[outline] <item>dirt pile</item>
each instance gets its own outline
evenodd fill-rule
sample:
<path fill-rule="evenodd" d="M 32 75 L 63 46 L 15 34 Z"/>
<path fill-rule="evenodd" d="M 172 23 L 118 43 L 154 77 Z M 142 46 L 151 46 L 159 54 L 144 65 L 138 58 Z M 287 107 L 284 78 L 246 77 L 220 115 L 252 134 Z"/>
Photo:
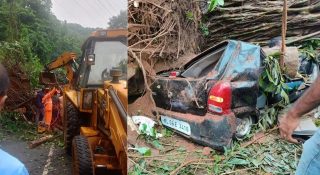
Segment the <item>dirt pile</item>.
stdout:
<path fill-rule="evenodd" d="M 30 119 L 33 117 L 34 109 L 34 103 L 33 105 L 34 95 L 32 89 L 30 85 L 30 81 L 27 77 L 27 73 L 23 71 L 19 64 L 13 65 L 9 65 L 5 63 L 3 63 L 4 65 L 7 69 L 9 75 L 10 81 L 10 86 L 7 94 L 8 98 L 7 98 L 5 106 L 6 110 L 11 111 L 15 110 L 19 108 L 23 108 L 24 114 L 25 112 L 27 118 Z"/>

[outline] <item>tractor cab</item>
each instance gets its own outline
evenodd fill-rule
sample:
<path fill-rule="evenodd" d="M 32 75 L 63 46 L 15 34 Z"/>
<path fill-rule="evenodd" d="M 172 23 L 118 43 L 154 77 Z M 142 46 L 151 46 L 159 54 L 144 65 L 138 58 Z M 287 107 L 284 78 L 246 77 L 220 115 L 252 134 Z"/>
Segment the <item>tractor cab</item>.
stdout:
<path fill-rule="evenodd" d="M 123 29 L 118 29 L 116 30 L 100 30 L 92 33 L 90 37 L 86 40 L 82 46 L 82 54 L 80 58 L 80 65 L 77 77 L 76 87 L 81 88 L 92 88 L 103 87 L 104 81 L 111 80 L 110 70 L 114 68 L 122 71 L 121 80 L 126 80 L 126 76 L 127 68 L 126 66 L 127 62 L 127 39 L 126 35 L 127 31 Z"/>

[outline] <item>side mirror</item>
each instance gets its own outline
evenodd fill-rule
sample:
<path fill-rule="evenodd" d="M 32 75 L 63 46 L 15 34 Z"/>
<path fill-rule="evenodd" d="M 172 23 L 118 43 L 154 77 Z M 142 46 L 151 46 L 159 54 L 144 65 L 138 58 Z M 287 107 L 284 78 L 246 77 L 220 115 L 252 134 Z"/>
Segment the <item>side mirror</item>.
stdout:
<path fill-rule="evenodd" d="M 86 64 L 91 65 L 95 65 L 95 54 L 89 54 L 86 59 Z"/>

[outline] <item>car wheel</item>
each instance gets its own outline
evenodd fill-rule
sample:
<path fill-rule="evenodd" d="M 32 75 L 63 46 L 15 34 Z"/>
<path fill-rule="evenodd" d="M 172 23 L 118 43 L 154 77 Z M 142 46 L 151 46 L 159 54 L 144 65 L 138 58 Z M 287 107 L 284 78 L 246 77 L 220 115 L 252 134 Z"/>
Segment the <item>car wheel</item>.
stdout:
<path fill-rule="evenodd" d="M 244 116 L 240 118 L 238 118 L 240 121 L 238 125 L 237 126 L 236 130 L 235 137 L 240 140 L 244 138 L 246 135 L 250 133 L 253 123 L 253 121 L 254 121 L 252 116 Z"/>
<path fill-rule="evenodd" d="M 74 137 L 72 145 L 72 151 L 73 175 L 92 175 L 94 174 L 93 165 L 93 159 L 91 151 L 87 138 L 83 136 L 79 135 Z"/>

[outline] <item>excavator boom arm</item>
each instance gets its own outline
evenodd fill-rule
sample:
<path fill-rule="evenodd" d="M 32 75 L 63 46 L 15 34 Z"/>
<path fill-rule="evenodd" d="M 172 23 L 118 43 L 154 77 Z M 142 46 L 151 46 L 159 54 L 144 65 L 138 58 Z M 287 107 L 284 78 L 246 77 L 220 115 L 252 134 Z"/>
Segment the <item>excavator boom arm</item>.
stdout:
<path fill-rule="evenodd" d="M 40 83 L 45 84 L 56 84 L 57 82 L 57 81 L 54 74 L 49 72 L 58 68 L 64 67 L 66 70 L 66 75 L 70 85 L 73 80 L 74 72 L 73 67 L 72 69 L 72 64 L 76 58 L 76 54 L 72 52 L 66 52 L 64 53 L 55 59 L 50 63 L 45 66 L 45 68 L 44 72 L 41 72 L 40 77 Z"/>
<path fill-rule="evenodd" d="M 47 67 L 45 67 L 47 71 L 50 71 L 61 67 L 66 66 L 70 64 L 70 62 L 73 62 L 76 58 L 76 54 L 72 52 L 65 52 L 50 63 L 45 66 Z"/>

